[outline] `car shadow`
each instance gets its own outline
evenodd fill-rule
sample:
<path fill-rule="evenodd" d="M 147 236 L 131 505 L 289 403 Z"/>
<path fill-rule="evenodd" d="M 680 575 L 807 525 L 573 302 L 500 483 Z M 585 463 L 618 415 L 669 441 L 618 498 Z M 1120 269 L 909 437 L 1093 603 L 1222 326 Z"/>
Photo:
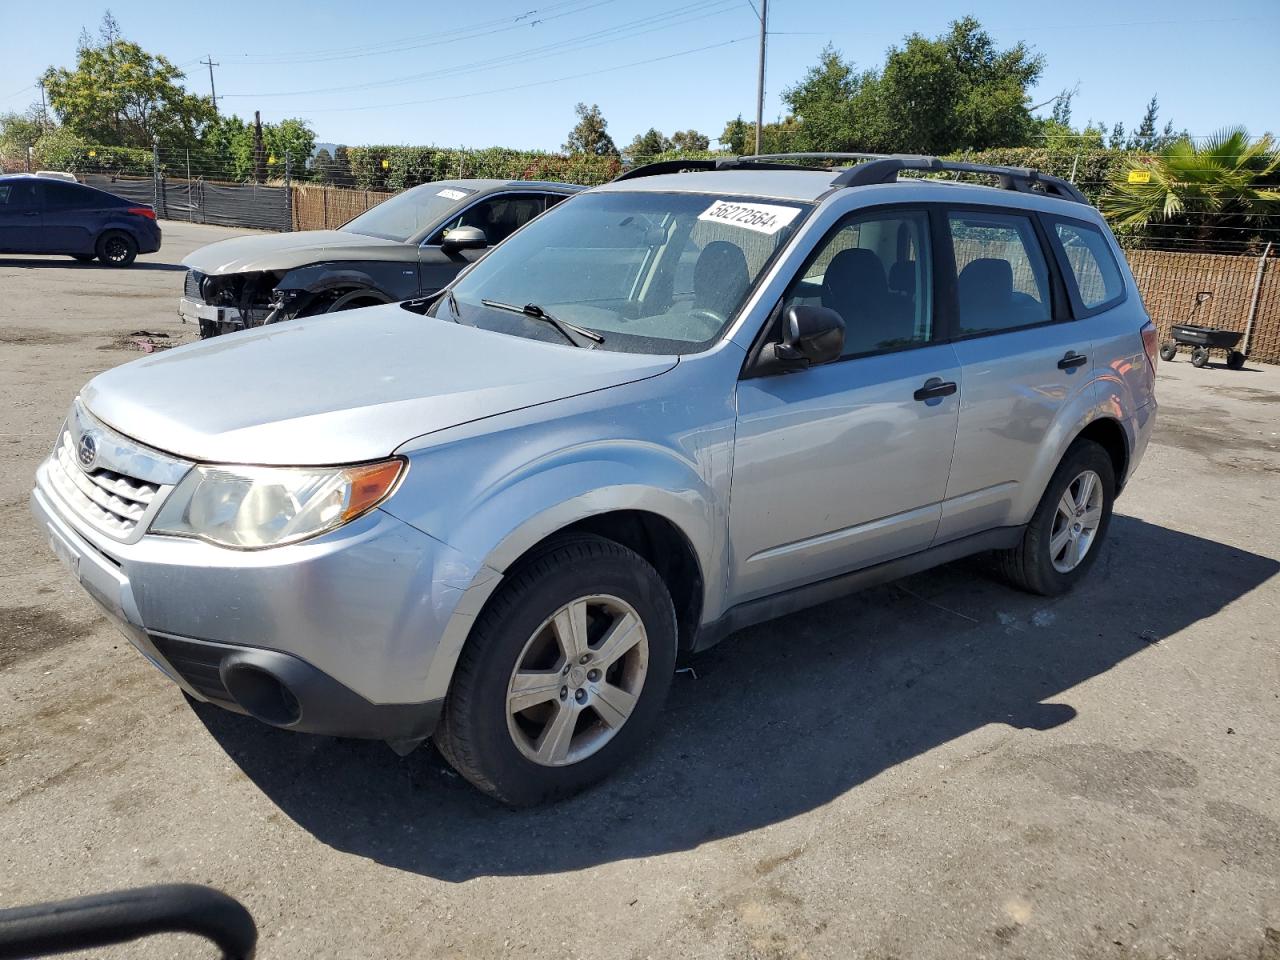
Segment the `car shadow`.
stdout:
<path fill-rule="evenodd" d="M 138 260 L 126 267 L 107 266 L 97 261 L 83 262 L 68 258 L 51 259 L 32 257 L 7 257 L 0 257 L 0 267 L 10 267 L 32 269 L 46 269 L 59 268 L 81 270 L 132 271 L 184 271 L 188 269 L 185 265 L 158 261 Z"/>
<path fill-rule="evenodd" d="M 1274 559 L 1116 514 L 1109 541 L 1092 572 L 1071 595 L 1053 600 L 1018 593 L 982 575 L 981 558 L 953 564 L 741 632 L 692 662 L 677 676 L 663 722 L 646 752 L 606 783 L 558 805 L 512 812 L 481 795 L 453 773 L 430 746 L 400 759 L 382 744 L 292 734 L 201 704 L 193 705 L 201 721 L 234 761 L 283 812 L 325 844 L 403 870 L 455 882 L 485 875 L 529 875 L 575 870 L 601 863 L 684 850 L 790 818 L 825 804 L 878 774 L 990 723 L 1041 732 L 1071 721 L 1078 712 L 1062 694 L 1223 609 L 1280 571 Z"/>

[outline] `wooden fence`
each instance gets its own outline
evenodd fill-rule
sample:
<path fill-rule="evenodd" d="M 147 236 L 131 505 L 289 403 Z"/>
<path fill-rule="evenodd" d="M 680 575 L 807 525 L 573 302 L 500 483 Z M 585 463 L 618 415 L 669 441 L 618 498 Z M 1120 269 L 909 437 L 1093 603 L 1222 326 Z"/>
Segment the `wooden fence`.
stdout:
<path fill-rule="evenodd" d="M 1214 296 L 1198 310 L 1193 323 L 1244 333 L 1247 324 L 1260 262 L 1259 256 L 1244 256 L 1139 250 L 1128 252 L 1127 257 L 1148 311 L 1159 328 L 1162 341 L 1170 337 L 1171 323 L 1188 321 L 1198 291 L 1210 291 Z M 1250 359 L 1268 363 L 1280 363 L 1280 258 L 1273 247 L 1262 277 L 1248 353 Z"/>
<path fill-rule="evenodd" d="M 294 185 L 293 189 L 292 216 L 294 230 L 332 229 L 338 227 L 393 195 L 389 192 L 374 191 L 314 185 Z"/>

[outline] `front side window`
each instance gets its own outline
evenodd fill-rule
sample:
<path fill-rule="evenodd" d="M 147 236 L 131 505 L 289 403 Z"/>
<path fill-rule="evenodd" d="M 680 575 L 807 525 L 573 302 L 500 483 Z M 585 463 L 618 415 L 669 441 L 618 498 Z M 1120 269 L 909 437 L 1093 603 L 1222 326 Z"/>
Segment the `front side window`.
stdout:
<path fill-rule="evenodd" d="M 406 191 L 386 200 L 345 224 L 340 229 L 347 232 L 403 242 L 427 229 L 475 191 L 443 182 L 426 184 Z"/>
<path fill-rule="evenodd" d="M 512 193 L 498 195 L 478 202 L 448 223 L 429 243 L 437 244 L 453 229 L 463 226 L 477 227 L 484 231 L 488 243 L 494 246 L 543 211 L 545 203 L 544 195 L 537 193 Z"/>
<path fill-rule="evenodd" d="M 32 209 L 37 206 L 35 185 L 29 182 L 12 182 L 6 183 L 0 180 L 0 209 L 12 211 Z"/>
<path fill-rule="evenodd" d="M 957 274 L 957 294 L 959 313 L 959 334 L 963 336 L 1011 330 L 1049 322 L 1052 318 L 1048 267 L 1035 230 L 1029 217 L 982 212 L 952 212 L 948 217 Z"/>
<path fill-rule="evenodd" d="M 927 214 L 920 212 L 895 211 L 857 215 L 830 233 L 784 297 L 784 308 L 793 304 L 809 304 L 831 308 L 845 321 L 845 358 L 900 349 L 929 342 L 932 335 L 932 275 Z"/>
<path fill-rule="evenodd" d="M 700 352 L 712 344 L 742 306 L 771 261 L 791 237 L 810 206 L 796 202 L 700 194 L 610 191 L 572 196 L 479 261 L 453 286 L 456 315 L 448 297 L 430 307 L 429 314 L 489 329 L 549 341 L 564 341 L 549 324 L 482 303 L 486 300 L 522 307 L 529 305 L 605 337 L 600 349 L 660 354 Z"/>
<path fill-rule="evenodd" d="M 1065 258 L 1070 276 L 1074 281 L 1082 305 L 1088 310 L 1116 300 L 1123 294 L 1124 286 L 1119 269 L 1109 246 L 1101 231 L 1096 228 L 1079 222 L 1054 220 L 1054 231 Z"/>

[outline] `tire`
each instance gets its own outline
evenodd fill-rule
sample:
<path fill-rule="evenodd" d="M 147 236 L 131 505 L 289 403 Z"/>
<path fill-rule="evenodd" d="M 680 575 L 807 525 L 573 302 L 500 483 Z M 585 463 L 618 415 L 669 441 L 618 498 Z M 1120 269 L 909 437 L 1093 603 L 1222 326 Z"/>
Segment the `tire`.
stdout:
<path fill-rule="evenodd" d="M 1173 361 L 1177 354 L 1177 347 L 1175 343 L 1171 342 L 1166 342 L 1159 347 L 1159 355 L 1162 360 L 1167 361 Z"/>
<path fill-rule="evenodd" d="M 1071 445 L 1054 474 L 1018 546 L 996 553 L 997 569 L 1006 581 L 1024 591 L 1045 596 L 1056 596 L 1066 592 L 1086 573 L 1096 560 L 1109 528 L 1115 494 L 1116 477 L 1110 456 L 1100 445 L 1088 439 L 1078 439 Z M 1060 507 L 1068 495 L 1079 506 L 1079 479 L 1092 473 L 1099 496 L 1095 514 L 1091 506 L 1082 517 L 1078 512 L 1067 522 Z M 1068 536 L 1067 550 L 1083 542 L 1083 553 L 1070 565 L 1071 556 L 1060 553 L 1059 545 L 1064 526 L 1080 528 L 1080 533 Z M 1092 517 L 1094 525 L 1089 534 L 1086 517 Z"/>
<path fill-rule="evenodd" d="M 670 594 L 656 571 L 638 554 L 612 541 L 588 535 L 554 543 L 513 571 L 482 612 L 459 658 L 434 742 L 449 764 L 476 787 L 510 806 L 526 806 L 566 797 L 604 778 L 639 748 L 657 721 L 673 678 L 677 643 L 676 615 Z M 579 604 L 586 604 L 586 660 L 568 658 L 565 647 L 574 647 L 570 624 Z M 612 662 L 591 659 L 604 650 L 611 625 L 625 639 L 635 638 L 635 621 L 644 629 Z M 527 708 L 516 707 L 513 690 L 522 672 L 530 689 Z M 626 704 L 629 713 L 614 712 L 610 704 Z M 590 664 L 603 663 L 603 674 Z"/>
<path fill-rule="evenodd" d="M 1204 347 L 1197 347 L 1193 349 L 1191 356 L 1191 362 L 1196 368 L 1201 368 L 1207 365 L 1210 355 L 1208 349 Z"/>
<path fill-rule="evenodd" d="M 327 308 L 324 312 L 331 313 L 377 305 L 382 305 L 389 302 L 374 291 L 368 290 L 352 290 L 342 294 L 331 304 Z"/>
<path fill-rule="evenodd" d="M 1232 370 L 1239 370 L 1243 368 L 1246 361 L 1246 357 L 1242 352 L 1235 350 L 1231 350 L 1228 354 L 1226 362 L 1227 367 Z"/>
<path fill-rule="evenodd" d="M 133 237 L 122 231 L 110 231 L 100 236 L 96 245 L 96 257 L 105 265 L 116 267 L 126 267 L 133 263 L 138 253 L 138 246 Z"/>
<path fill-rule="evenodd" d="M 94 254 L 73 254 L 72 256 L 77 262 L 86 263 L 93 261 L 96 255 Z"/>

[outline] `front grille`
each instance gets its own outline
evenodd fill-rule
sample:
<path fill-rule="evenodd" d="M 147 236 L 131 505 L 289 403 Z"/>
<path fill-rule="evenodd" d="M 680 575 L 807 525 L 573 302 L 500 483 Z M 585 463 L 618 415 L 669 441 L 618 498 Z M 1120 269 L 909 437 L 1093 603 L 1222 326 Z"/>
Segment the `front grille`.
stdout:
<path fill-rule="evenodd" d="M 189 270 L 186 275 L 184 287 L 184 295 L 190 298 L 198 300 L 202 300 L 200 285 L 203 278 L 202 274 L 194 270 Z"/>
<path fill-rule="evenodd" d="M 119 539 L 128 539 L 146 514 L 160 489 L 159 485 L 102 468 L 85 471 L 78 465 L 70 430 L 64 429 L 49 465 L 48 476 L 56 491 L 77 515 L 99 530 Z"/>
<path fill-rule="evenodd" d="M 219 671 L 220 663 L 227 650 L 208 644 L 196 643 L 158 634 L 148 634 L 157 650 L 176 672 L 196 691 L 207 698 L 227 703 L 234 702 L 221 679 Z"/>

